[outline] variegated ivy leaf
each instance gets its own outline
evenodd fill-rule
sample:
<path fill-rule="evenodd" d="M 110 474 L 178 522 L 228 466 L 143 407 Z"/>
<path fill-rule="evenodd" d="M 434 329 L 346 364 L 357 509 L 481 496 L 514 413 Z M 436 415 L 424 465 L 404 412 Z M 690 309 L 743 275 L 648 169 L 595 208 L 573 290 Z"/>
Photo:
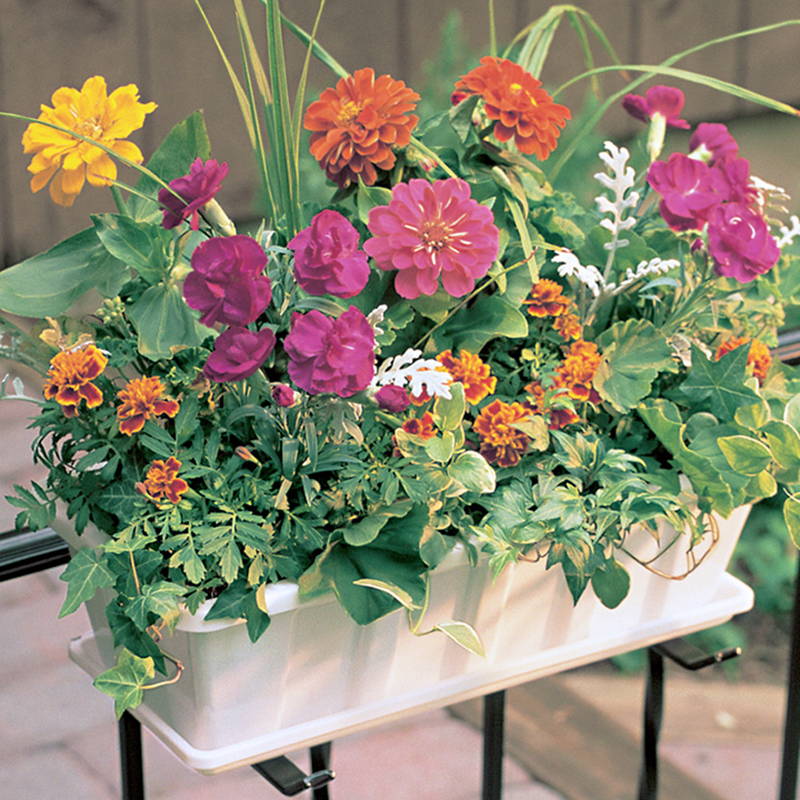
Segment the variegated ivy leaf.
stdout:
<path fill-rule="evenodd" d="M 117 664 L 96 677 L 93 684 L 96 688 L 114 698 L 116 716 L 118 720 L 126 710 L 137 707 L 141 702 L 144 688 L 148 681 L 154 678 L 154 660 L 150 657 L 141 658 L 123 648 L 118 657 Z"/>
<path fill-rule="evenodd" d="M 98 589 L 111 586 L 115 583 L 116 577 L 107 565 L 107 560 L 104 554 L 89 548 L 84 548 L 75 553 L 67 567 L 59 578 L 68 584 L 67 594 L 59 614 L 59 619 L 73 612 L 84 602 L 92 598 Z"/>

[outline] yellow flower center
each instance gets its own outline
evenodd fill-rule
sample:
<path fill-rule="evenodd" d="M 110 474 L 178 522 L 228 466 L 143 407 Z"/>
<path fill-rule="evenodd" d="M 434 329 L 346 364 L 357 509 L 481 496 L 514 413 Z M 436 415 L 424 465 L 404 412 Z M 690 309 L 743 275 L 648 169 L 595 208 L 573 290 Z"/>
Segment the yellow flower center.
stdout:
<path fill-rule="evenodd" d="M 350 125 L 355 122 L 363 107 L 354 101 L 347 101 L 341 105 L 337 118 L 337 123 L 341 126 L 345 127 Z"/>
<path fill-rule="evenodd" d="M 75 132 L 85 137 L 97 140 L 103 136 L 104 130 L 98 119 L 96 117 L 77 121 L 74 127 Z"/>
<path fill-rule="evenodd" d="M 445 222 L 441 220 L 429 220 L 424 222 L 420 230 L 420 235 L 422 242 L 423 248 L 430 252 L 434 251 L 438 252 L 448 246 L 452 237 L 452 232 L 450 226 Z"/>

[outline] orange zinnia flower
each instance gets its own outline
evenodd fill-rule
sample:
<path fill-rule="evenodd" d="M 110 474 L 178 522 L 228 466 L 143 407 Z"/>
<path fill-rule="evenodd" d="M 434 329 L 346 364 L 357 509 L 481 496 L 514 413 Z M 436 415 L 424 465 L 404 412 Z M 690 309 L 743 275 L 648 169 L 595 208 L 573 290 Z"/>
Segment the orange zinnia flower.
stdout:
<path fill-rule="evenodd" d="M 578 400 L 596 403 L 600 402 L 600 396 L 592 386 L 592 380 L 601 360 L 601 356 L 595 343 L 578 340 L 571 345 L 564 360 L 556 373 L 556 385 L 566 388 L 571 398 Z"/>
<path fill-rule="evenodd" d="M 719 346 L 715 355 L 715 360 L 719 360 L 724 355 L 750 342 L 750 347 L 746 365 L 752 369 L 752 373 L 758 380 L 760 385 L 766 379 L 768 371 L 771 365 L 771 356 L 769 350 L 765 344 L 759 340 L 744 336 L 731 337 L 723 341 Z"/>
<path fill-rule="evenodd" d="M 392 148 L 404 147 L 409 144 L 411 133 L 418 121 L 418 116 L 408 113 L 415 109 L 419 95 L 400 81 L 386 74 L 376 78 L 373 68 L 365 68 L 339 80 L 336 87 L 324 90 L 319 99 L 309 106 L 304 115 L 304 127 L 311 132 L 310 151 L 330 179 L 343 188 L 360 178 L 367 185 L 373 185 L 378 179 L 377 169 L 389 170 L 394 166 L 396 158 Z"/>
<path fill-rule="evenodd" d="M 52 94 L 52 108 L 42 104 L 39 120 L 67 129 L 98 142 L 129 161 L 140 163 L 143 159 L 140 149 L 125 138 L 143 125 L 145 116 L 157 108 L 155 103 L 139 103 L 139 89 L 133 84 L 120 87 L 108 95 L 105 79 L 99 75 L 86 79 L 81 89 L 61 87 Z M 38 192 L 50 181 L 49 195 L 56 204 L 70 207 L 86 182 L 94 186 L 108 186 L 117 178 L 117 168 L 113 159 L 103 150 L 62 130 L 31 122 L 22 136 L 23 152 L 34 154 L 28 169 L 33 175 L 30 184 L 32 192 Z"/>
<path fill-rule="evenodd" d="M 562 286 L 556 282 L 548 279 L 542 279 L 533 284 L 529 297 L 522 302 L 527 308 L 528 313 L 536 317 L 558 317 L 565 314 L 571 303 L 570 299 L 564 296 Z"/>
<path fill-rule="evenodd" d="M 490 394 L 494 392 L 497 380 L 491 373 L 490 367 L 481 360 L 479 356 L 461 348 L 459 358 L 453 356 L 450 349 L 438 354 L 437 359 L 451 375 L 454 381 L 462 383 L 466 400 L 472 404 L 477 404 Z"/>
<path fill-rule="evenodd" d="M 43 388 L 44 397 L 49 400 L 54 399 L 61 406 L 65 416 L 73 417 L 78 415 L 80 402 L 84 400 L 88 408 L 95 408 L 103 402 L 103 393 L 92 383 L 105 369 L 108 359 L 96 346 L 90 344 L 85 346 L 57 353 L 51 360 L 46 383 Z"/>
<path fill-rule="evenodd" d="M 189 488 L 188 483 L 177 476 L 182 464 L 178 459 L 171 457 L 166 460 L 153 460 L 146 474 L 146 480 L 142 483 L 136 484 L 138 490 L 156 502 L 166 500 L 172 503 L 178 503 Z"/>
<path fill-rule="evenodd" d="M 531 399 L 525 404 L 535 413 L 544 415 L 547 419 L 549 430 L 559 430 L 578 421 L 579 417 L 575 412 L 568 408 L 550 406 L 546 401 L 545 391 L 539 382 L 532 382 L 523 388 Z M 563 390 L 555 393 L 552 399 L 557 399 L 559 394 L 564 394 Z"/>
<path fill-rule="evenodd" d="M 117 409 L 117 415 L 120 431 L 129 436 L 141 430 L 147 420 L 155 416 L 166 415 L 173 419 L 179 411 L 179 405 L 176 401 L 169 398 L 162 398 L 165 388 L 158 377 L 144 377 L 131 380 L 126 385 L 116 396 L 123 402 Z"/>
<path fill-rule="evenodd" d="M 493 134 L 501 142 L 507 142 L 513 137 L 519 152 L 533 155 L 544 161 L 555 148 L 560 131 L 571 116 L 569 109 L 562 105 L 554 103 L 551 96 L 541 87 L 541 83 L 518 64 L 507 59 L 487 56 L 481 59 L 481 65 L 462 77 L 456 84 L 456 89 L 469 94 L 479 94 L 483 100 L 485 112 L 489 119 L 495 120 Z"/>
<path fill-rule="evenodd" d="M 410 434 L 418 436 L 423 439 L 429 439 L 433 437 L 436 432 L 433 421 L 433 417 L 430 412 L 426 412 L 419 418 L 411 418 L 406 420 L 401 426 L 404 431 Z"/>
<path fill-rule="evenodd" d="M 473 426 L 480 439 L 480 452 L 489 462 L 504 466 L 513 466 L 519 463 L 521 456 L 528 450 L 529 438 L 524 432 L 512 426 L 514 422 L 522 421 L 531 417 L 531 410 L 516 402 L 509 404 L 496 399 L 482 409 Z"/>
<path fill-rule="evenodd" d="M 566 313 L 557 317 L 553 321 L 553 327 L 560 335 L 563 339 L 568 340 L 579 339 L 582 333 L 582 326 L 579 318 L 574 314 L 570 313 Z"/>

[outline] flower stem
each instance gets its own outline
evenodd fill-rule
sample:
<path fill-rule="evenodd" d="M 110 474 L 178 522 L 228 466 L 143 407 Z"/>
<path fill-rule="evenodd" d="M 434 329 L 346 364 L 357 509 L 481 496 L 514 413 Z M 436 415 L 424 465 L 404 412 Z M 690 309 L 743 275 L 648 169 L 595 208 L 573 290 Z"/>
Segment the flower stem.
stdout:
<path fill-rule="evenodd" d="M 129 216 L 128 208 L 117 185 L 113 183 L 110 186 L 111 193 L 119 213 L 125 216 Z"/>
<path fill-rule="evenodd" d="M 449 176 L 455 178 L 459 177 L 435 152 L 422 143 L 422 141 L 412 136 L 411 139 L 411 143 L 416 148 L 424 155 L 434 160 L 441 169 Z"/>

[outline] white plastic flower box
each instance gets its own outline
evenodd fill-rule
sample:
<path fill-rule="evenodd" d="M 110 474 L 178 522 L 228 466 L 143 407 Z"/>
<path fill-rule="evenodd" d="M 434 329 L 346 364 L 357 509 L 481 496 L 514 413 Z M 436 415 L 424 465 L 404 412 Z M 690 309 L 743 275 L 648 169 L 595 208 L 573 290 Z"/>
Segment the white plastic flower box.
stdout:
<path fill-rule="evenodd" d="M 395 612 L 368 626 L 358 626 L 345 613 L 332 593 L 301 603 L 296 584 L 282 582 L 266 588 L 266 602 L 273 622 L 256 644 L 249 641 L 243 620 L 203 620 L 211 600 L 194 615 L 185 614 L 163 646 L 187 666 L 177 684 L 145 692 L 145 702 L 133 713 L 189 766 L 209 774 L 283 753 L 407 715 L 467 699 L 720 623 L 752 606 L 752 590 L 724 572 L 749 510 L 742 507 L 720 523 L 720 541 L 695 571 L 681 582 L 662 578 L 636 564 L 629 564 L 631 592 L 616 610 L 606 609 L 589 590 L 574 607 L 559 568 L 546 571 L 543 563 L 521 563 L 506 569 L 495 582 L 485 564 L 471 569 L 462 550 L 453 551 L 432 575 L 431 605 L 425 620 L 431 624 L 455 619 L 470 622 L 480 633 L 487 657 L 472 655 L 441 634 L 416 637 L 408 631 L 404 613 Z M 71 658 L 93 676 L 113 663 L 111 639 L 103 611 L 107 598 L 97 597 L 88 605 L 95 630 L 71 643 Z M 652 566 L 674 575 L 684 570 L 684 548 L 675 545 Z M 91 532 L 79 539 L 64 522 L 53 525 L 73 547 L 91 542 Z M 643 533 L 635 544 L 645 561 L 654 550 L 650 537 Z"/>

